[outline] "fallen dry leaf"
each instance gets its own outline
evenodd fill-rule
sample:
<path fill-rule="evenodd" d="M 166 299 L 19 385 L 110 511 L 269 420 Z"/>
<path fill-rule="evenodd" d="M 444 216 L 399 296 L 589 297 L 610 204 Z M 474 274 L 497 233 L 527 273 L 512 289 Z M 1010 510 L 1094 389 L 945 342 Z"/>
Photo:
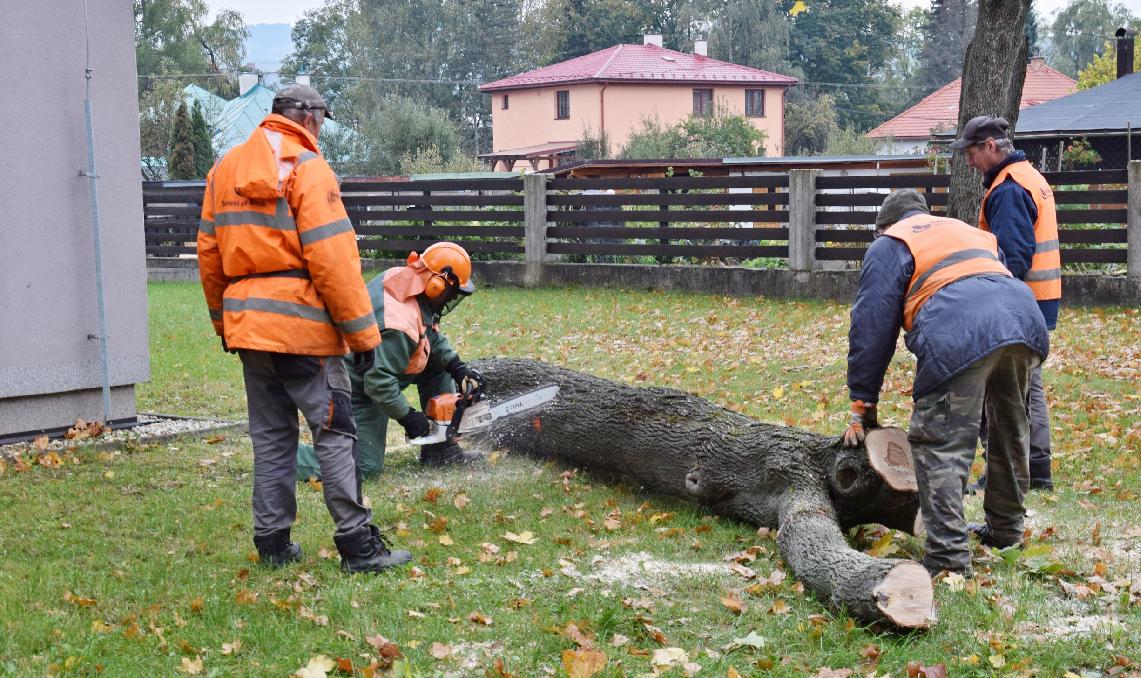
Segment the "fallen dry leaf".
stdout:
<path fill-rule="evenodd" d="M 94 607 L 96 604 L 96 600 L 92 598 L 87 598 L 76 595 L 69 590 L 66 590 L 63 596 L 63 600 L 79 607 Z"/>
<path fill-rule="evenodd" d="M 607 658 L 602 652 L 596 649 L 585 648 L 577 650 L 565 650 L 562 654 L 562 664 L 569 678 L 590 678 L 603 670 L 607 663 Z"/>
<path fill-rule="evenodd" d="M 469 615 L 469 621 L 480 625 L 489 626 L 493 624 L 493 620 L 481 612 L 475 611 Z"/>
<path fill-rule="evenodd" d="M 527 545 L 537 543 L 537 538 L 529 531 L 524 531 L 518 534 L 508 531 L 502 536 L 507 540 L 516 543 Z"/>
<path fill-rule="evenodd" d="M 198 675 L 202 673 L 204 669 L 202 658 L 199 656 L 192 660 L 187 657 L 182 657 L 178 671 L 189 675 Z"/>
<path fill-rule="evenodd" d="M 223 643 L 221 649 L 222 655 L 236 655 L 239 651 L 241 647 L 241 642 L 239 638 L 230 643 Z"/>
<path fill-rule="evenodd" d="M 439 487 L 429 487 L 422 496 L 422 501 L 427 503 L 436 504 L 440 496 L 444 493 L 444 489 Z"/>
<path fill-rule="evenodd" d="M 456 495 L 453 501 L 454 507 L 458 510 L 463 510 L 470 502 L 470 498 L 465 494 L 461 492 Z"/>
<path fill-rule="evenodd" d="M 301 668 L 293 674 L 294 678 L 326 678 L 328 673 L 336 669 L 337 665 L 336 661 L 324 655 L 319 655 L 310 659 L 306 666 Z"/>
<path fill-rule="evenodd" d="M 621 647 L 627 644 L 630 640 L 627 636 L 620 634 L 615 634 L 611 637 L 610 644 L 613 647 Z"/>
<path fill-rule="evenodd" d="M 826 668 L 820 668 L 818 672 L 812 678 L 849 678 L 853 673 L 852 669 L 845 668 L 837 669 Z"/>
<path fill-rule="evenodd" d="M 674 666 L 681 666 L 689 662 L 688 655 L 684 649 L 676 647 L 668 647 L 654 650 L 651 660 L 651 664 L 656 668 L 662 668 Z"/>
<path fill-rule="evenodd" d="M 742 614 L 746 608 L 745 604 L 736 593 L 730 593 L 720 599 L 722 604 L 732 612 L 735 614 Z"/>
<path fill-rule="evenodd" d="M 444 659 L 452 655 L 452 649 L 449 645 L 437 642 L 433 642 L 429 650 L 430 655 L 438 660 Z"/>

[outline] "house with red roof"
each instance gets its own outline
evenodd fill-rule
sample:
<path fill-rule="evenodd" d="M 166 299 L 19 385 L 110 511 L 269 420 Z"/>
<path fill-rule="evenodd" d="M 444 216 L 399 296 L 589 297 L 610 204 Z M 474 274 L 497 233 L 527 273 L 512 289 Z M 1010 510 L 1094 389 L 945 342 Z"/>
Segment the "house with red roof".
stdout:
<path fill-rule="evenodd" d="M 519 166 L 533 170 L 547 169 L 572 158 L 576 144 L 588 131 L 596 137 L 603 131 L 609 136 L 611 152 L 617 152 L 641 126 L 643 119 L 656 117 L 664 126 L 672 125 L 690 115 L 711 115 L 715 105 L 726 107 L 730 112 L 744 115 L 767 136 L 759 155 L 782 155 L 785 90 L 797 83 L 796 78 L 712 59 L 706 55 L 706 41 L 696 41 L 694 54 L 662 48 L 660 35 L 647 35 L 643 45 L 623 44 L 481 85 L 479 89 L 492 95 L 493 152 L 481 156 L 495 169 L 510 171 Z"/>
<path fill-rule="evenodd" d="M 883 141 L 878 152 L 882 154 L 895 155 L 924 152 L 934 132 L 954 130 L 958 122 L 958 109 L 962 82 L 960 78 L 944 86 L 893 118 L 866 133 L 867 137 Z M 1074 91 L 1077 82 L 1047 65 L 1042 57 L 1036 56 L 1031 58 L 1027 68 L 1019 110 L 1064 96 Z"/>

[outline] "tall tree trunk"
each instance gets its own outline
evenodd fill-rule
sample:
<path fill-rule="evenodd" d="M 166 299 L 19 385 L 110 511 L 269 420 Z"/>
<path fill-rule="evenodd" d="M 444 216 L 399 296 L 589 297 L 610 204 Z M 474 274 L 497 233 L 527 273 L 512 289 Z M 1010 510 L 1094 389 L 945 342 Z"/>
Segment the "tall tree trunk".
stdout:
<path fill-rule="evenodd" d="M 632 387 L 535 361 L 498 359 L 475 362 L 497 401 L 553 382 L 560 387 L 557 398 L 534 412 L 496 420 L 488 432 L 493 443 L 513 451 L 560 460 L 635 482 L 650 490 L 694 501 L 721 515 L 778 530 L 778 546 L 795 575 L 822 600 L 866 621 L 888 621 L 900 627 L 927 627 L 933 614 L 931 581 L 925 569 L 914 561 L 874 558 L 850 548 L 842 532 L 852 526 L 872 522 L 913 533 L 918 527 L 918 500 L 914 491 L 893 490 L 873 469 L 864 448 L 844 449 L 838 439 L 784 426 L 761 423 L 686 393 L 670 389 Z"/>
<path fill-rule="evenodd" d="M 979 0 L 976 28 L 966 52 L 959 106 L 958 130 L 962 130 L 967 120 L 980 115 L 1001 116 L 1010 121 L 1012 131 L 1017 120 L 1027 64 L 1028 40 L 1024 31 L 1025 18 L 1031 6 L 1031 0 Z M 957 152 L 952 159 L 948 215 L 971 224 L 977 223 L 979 208 L 984 191 L 978 172 L 967 166 L 965 153 Z"/>

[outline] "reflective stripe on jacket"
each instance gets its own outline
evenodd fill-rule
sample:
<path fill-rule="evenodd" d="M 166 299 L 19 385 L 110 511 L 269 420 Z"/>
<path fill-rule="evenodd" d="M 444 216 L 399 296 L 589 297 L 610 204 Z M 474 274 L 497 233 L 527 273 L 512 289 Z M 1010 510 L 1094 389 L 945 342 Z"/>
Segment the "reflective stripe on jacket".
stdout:
<path fill-rule="evenodd" d="M 915 268 L 904 300 L 903 329 L 911 331 L 916 315 L 929 298 L 945 286 L 964 277 L 986 274 L 1011 275 L 999 260 L 997 241 L 992 234 L 981 231 L 955 219 L 933 217 L 926 214 L 919 214 L 904 219 L 885 231 L 884 235 L 900 240 L 906 244 L 915 261 Z"/>
<path fill-rule="evenodd" d="M 1030 268 L 1023 279 L 1039 301 L 1061 299 L 1061 265 L 1057 219 L 1054 199 L 1051 188 L 1042 175 L 1027 161 L 1009 163 L 997 173 L 983 198 L 979 218 L 979 228 L 987 232 L 991 230 L 986 218 L 986 203 L 993 190 L 1009 177 L 1026 190 L 1034 202 L 1038 215 L 1034 225 L 1035 249 Z"/>
<path fill-rule="evenodd" d="M 245 142 L 227 153 L 208 174 L 198 237 L 199 271 L 214 328 L 230 347 L 294 354 L 327 356 L 374 349 L 380 342 L 379 332 L 363 279 L 355 233 L 341 201 L 336 177 L 320 153 L 312 134 L 283 116 L 270 114 Z"/>

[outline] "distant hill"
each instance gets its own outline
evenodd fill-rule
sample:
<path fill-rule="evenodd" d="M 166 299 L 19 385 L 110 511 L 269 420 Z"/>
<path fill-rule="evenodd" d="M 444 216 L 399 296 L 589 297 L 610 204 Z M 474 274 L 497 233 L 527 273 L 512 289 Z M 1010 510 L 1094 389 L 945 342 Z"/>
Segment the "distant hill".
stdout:
<path fill-rule="evenodd" d="M 284 57 L 288 55 L 293 49 L 291 34 L 291 25 L 287 23 L 260 23 L 249 26 L 250 35 L 245 44 L 247 55 L 246 60 L 255 64 L 260 71 L 277 71 Z"/>

